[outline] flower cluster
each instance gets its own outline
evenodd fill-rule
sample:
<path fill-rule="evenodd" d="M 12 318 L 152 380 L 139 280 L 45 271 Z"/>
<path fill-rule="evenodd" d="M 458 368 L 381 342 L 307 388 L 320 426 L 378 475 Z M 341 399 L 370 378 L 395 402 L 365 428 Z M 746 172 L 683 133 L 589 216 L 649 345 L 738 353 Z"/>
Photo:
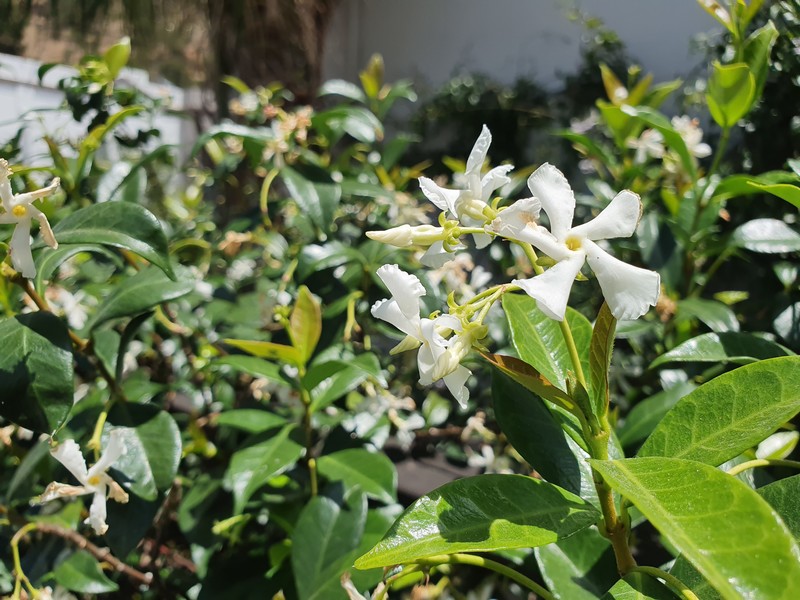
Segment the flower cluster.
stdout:
<path fill-rule="evenodd" d="M 51 195 L 59 188 L 60 182 L 57 177 L 45 188 L 28 193 L 18 194 L 13 194 L 9 178 L 11 170 L 6 160 L 0 158 L 0 199 L 4 212 L 0 214 L 0 224 L 14 224 L 15 228 L 9 245 L 13 267 L 26 278 L 34 278 L 36 270 L 32 255 L 30 233 L 32 218 L 39 221 L 42 238 L 51 248 L 56 248 L 58 245 L 52 230 L 44 213 L 31 204 L 36 200 Z"/>
<path fill-rule="evenodd" d="M 604 240 L 633 236 L 643 208 L 639 196 L 624 189 L 591 221 L 573 227 L 575 196 L 563 173 L 550 164 L 544 163 L 527 180 L 532 197 L 518 200 L 504 208 L 498 209 L 499 198 L 490 204 L 490 197 L 509 180 L 510 165 L 497 167 L 480 176 L 492 139 L 485 125 L 467 161 L 461 187 L 454 189 L 445 188 L 422 176 L 420 186 L 427 198 L 441 211 L 438 227 L 426 224 L 414 226 L 406 224 L 385 231 L 368 232 L 370 238 L 400 247 L 421 246 L 429 248 L 421 260 L 427 266 L 439 267 L 454 258 L 454 252 L 463 247 L 460 237 L 471 234 L 480 250 L 497 236 L 522 246 L 533 260 L 536 275 L 528 279 L 519 279 L 477 295 L 461 306 L 449 301 L 451 313 L 429 318 L 420 317 L 420 299 L 426 293 L 418 278 L 402 271 L 395 265 L 382 266 L 377 273 L 391 293 L 391 298 L 377 302 L 372 308 L 373 315 L 392 324 L 408 336 L 392 352 L 419 348 L 418 361 L 421 384 L 427 385 L 441 378 L 462 405 L 467 397 L 465 382 L 470 372 L 459 363 L 487 332 L 483 320 L 490 305 L 508 290 L 521 289 L 533 298 L 544 313 L 555 320 L 564 321 L 570 291 L 584 264 L 588 263 L 595 275 L 612 315 L 618 319 L 636 319 L 657 303 L 660 290 L 659 273 L 628 264 L 613 257 L 602 246 Z M 555 263 L 544 271 L 536 261 L 536 250 L 545 254 Z M 539 222 L 541 211 L 546 214 L 550 229 Z"/>

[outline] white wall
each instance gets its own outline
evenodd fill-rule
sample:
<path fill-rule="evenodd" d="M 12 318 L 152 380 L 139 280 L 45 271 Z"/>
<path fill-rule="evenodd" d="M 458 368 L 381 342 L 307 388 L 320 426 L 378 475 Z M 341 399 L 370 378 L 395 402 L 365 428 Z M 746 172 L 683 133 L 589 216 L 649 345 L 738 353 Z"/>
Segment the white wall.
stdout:
<path fill-rule="evenodd" d="M 324 78 L 340 77 L 354 81 L 372 53 L 379 52 L 384 56 L 388 80 L 410 77 L 424 90 L 436 87 L 458 73 L 484 72 L 507 84 L 519 76 L 528 76 L 550 88 L 558 87 L 558 73 L 572 72 L 578 66 L 580 38 L 585 33 L 581 26 L 565 18 L 569 6 L 575 6 L 603 20 L 607 26 L 618 33 L 631 53 L 658 82 L 686 74 L 702 59 L 689 53 L 690 42 L 693 35 L 717 29 L 717 23 L 693 0 L 578 0 L 568 3 L 562 0 L 342 0 L 333 21 L 326 45 Z"/>
<path fill-rule="evenodd" d="M 20 161 L 29 166 L 41 166 L 50 162 L 46 144 L 41 139 L 46 133 L 58 141 L 76 141 L 85 136 L 87 119 L 85 124 L 75 124 L 67 110 L 56 110 L 63 104 L 64 94 L 57 87 L 59 80 L 75 73 L 71 67 L 59 66 L 49 70 L 40 84 L 37 72 L 42 63 L 34 60 L 0 53 L 0 143 L 5 143 L 14 136 L 22 124 L 26 124 L 22 140 L 23 155 Z M 136 69 L 124 69 L 120 76 L 120 80 L 152 97 L 168 98 L 170 107 L 177 110 L 186 109 L 187 94 L 181 88 L 151 82 L 147 73 Z M 187 156 L 196 136 L 193 121 L 170 115 L 164 111 L 148 126 L 156 126 L 161 132 L 161 142 L 180 145 L 179 154 L 183 157 Z M 146 124 L 138 116 L 130 120 L 130 127 Z M 110 153 L 115 151 L 113 145 L 107 145 Z M 63 152 L 70 155 L 68 147 L 64 145 Z"/>

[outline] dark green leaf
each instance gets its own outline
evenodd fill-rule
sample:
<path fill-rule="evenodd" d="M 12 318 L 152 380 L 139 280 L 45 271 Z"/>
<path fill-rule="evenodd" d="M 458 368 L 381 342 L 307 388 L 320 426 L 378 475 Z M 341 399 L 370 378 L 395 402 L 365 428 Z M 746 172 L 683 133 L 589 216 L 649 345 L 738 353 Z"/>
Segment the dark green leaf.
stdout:
<path fill-rule="evenodd" d="M 180 278 L 176 280 L 170 279 L 160 270 L 153 267 L 149 267 L 126 279 L 116 286 L 111 293 L 102 303 L 91 317 L 85 328 L 90 330 L 107 321 L 122 317 L 138 315 L 160 304 L 176 299 L 193 291 L 195 287 L 195 282 L 188 279 Z"/>
<path fill-rule="evenodd" d="M 747 333 L 731 332 L 704 334 L 686 341 L 656 359 L 649 367 L 653 368 L 671 362 L 704 362 L 747 364 L 763 359 L 784 356 L 790 353 L 785 347 L 762 337 Z"/>
<path fill-rule="evenodd" d="M 634 572 L 628 574 L 622 579 L 617 582 L 606 594 L 602 596 L 601 600 L 675 600 L 678 598 L 667 586 L 656 579 L 650 576 L 640 572 Z"/>
<path fill-rule="evenodd" d="M 595 522 L 599 514 L 590 504 L 563 489 L 545 482 L 521 475 L 482 475 L 463 479 L 447 484 L 420 498 L 403 513 L 383 540 L 374 548 L 356 561 L 355 566 L 360 569 L 409 563 L 433 555 L 542 546 L 572 534 Z"/>
<path fill-rule="evenodd" d="M 716 466 L 732 458 L 761 441 L 800 411 L 800 357 L 792 356 L 769 359 L 744 366 L 722 375 L 704 384 L 678 402 L 664 418 L 639 451 L 638 456 L 667 456 L 702 462 Z"/>
<path fill-rule="evenodd" d="M 800 235 L 784 222 L 776 219 L 766 218 L 762 218 L 749 221 L 738 227 L 732 235 L 731 242 L 735 245 L 758 253 L 782 253 L 800 250 Z"/>
<path fill-rule="evenodd" d="M 286 425 L 287 422 L 285 418 L 265 410 L 255 409 L 237 409 L 224 412 L 218 415 L 215 421 L 217 425 L 230 427 L 242 430 L 251 433 L 260 433 L 272 429 Z"/>
<path fill-rule="evenodd" d="M 755 598 L 763 600 L 800 598 L 800 549 L 785 526 L 767 503 L 755 491 L 739 480 L 713 467 L 692 461 L 669 458 L 637 458 L 614 461 L 592 461 L 593 465 L 613 488 L 632 502 L 670 542 L 677 550 L 684 554 L 726 599 Z"/>
<path fill-rule="evenodd" d="M 306 388 L 311 390 L 312 404 L 312 411 L 318 411 L 351 391 L 368 379 L 373 379 L 385 386 L 385 381 L 381 373 L 380 365 L 376 356 L 370 353 L 364 353 L 349 361 L 329 361 L 313 366 L 303 380 L 303 384 Z"/>
<path fill-rule="evenodd" d="M 687 382 L 680 382 L 636 404 L 626 417 L 624 422 L 618 431 L 619 442 L 625 447 L 641 442 L 649 436 L 653 430 L 668 412 L 678 401 L 696 388 L 694 384 Z"/>
<path fill-rule="evenodd" d="M 796 540 L 800 542 L 800 475 L 795 475 L 772 483 L 758 489 L 757 492 L 767 501 L 783 520 L 788 529 Z"/>
<path fill-rule="evenodd" d="M 779 33 L 772 21 L 768 21 L 766 24 L 749 35 L 744 45 L 744 60 L 748 65 L 750 70 L 754 77 L 755 87 L 755 99 L 760 98 L 769 72 L 769 61 L 772 48 L 779 35 Z"/>
<path fill-rule="evenodd" d="M 744 196 L 767 193 L 774 195 L 800 208 L 800 189 L 797 185 L 800 179 L 797 175 L 783 171 L 772 171 L 758 176 L 746 175 L 734 175 L 724 178 L 714 190 L 713 198 L 721 200 L 726 200 L 730 198 Z"/>
<path fill-rule="evenodd" d="M 608 305 L 604 302 L 600 310 L 592 332 L 589 361 L 590 365 L 590 385 L 592 393 L 592 403 L 595 415 L 600 415 L 606 413 L 609 402 L 608 376 L 613 348 L 616 325 L 616 320 L 609 310 Z"/>
<path fill-rule="evenodd" d="M 280 365 L 268 361 L 254 356 L 234 355 L 228 355 L 215 360 L 213 364 L 231 366 L 234 370 L 243 372 L 255 377 L 265 378 L 278 383 L 286 384 L 287 382 L 280 370 Z"/>
<path fill-rule="evenodd" d="M 69 557 L 58 565 L 53 572 L 53 576 L 59 585 L 71 591 L 86 594 L 99 594 L 117 591 L 120 587 L 104 574 L 97 560 L 85 550 L 79 550 L 69 555 Z"/>
<path fill-rule="evenodd" d="M 678 319 L 684 320 L 695 318 L 703 322 L 712 330 L 718 332 L 739 331 L 739 323 L 733 311 L 723 303 L 716 301 L 697 298 L 686 298 L 678 302 Z"/>
<path fill-rule="evenodd" d="M 389 504 L 396 501 L 397 473 L 393 464 L 386 455 L 368 451 L 362 448 L 352 448 L 322 456 L 317 459 L 318 473 L 330 481 L 342 481 L 347 490 L 357 487 L 368 496 Z"/>
<path fill-rule="evenodd" d="M 47 247 L 40 251 L 36 258 L 36 266 L 37 270 L 34 282 L 36 288 L 40 293 L 44 293 L 44 281 L 50 279 L 53 274 L 62 263 L 76 255 L 85 252 L 90 252 L 102 254 L 113 261 L 120 265 L 122 264 L 121 260 L 111 251 L 101 246 L 93 244 L 84 244 L 66 245 L 62 244 L 56 249 Z"/>
<path fill-rule="evenodd" d="M 300 209 L 310 217 L 312 222 L 322 231 L 328 232 L 334 219 L 334 214 L 341 197 L 341 188 L 331 180 L 325 180 L 313 181 L 300 172 L 290 167 L 285 167 L 281 170 L 280 175 L 290 195 Z"/>
<path fill-rule="evenodd" d="M 72 346 L 67 329 L 63 322 L 51 313 L 40 311 L 0 321 L 0 389 L 0 416 L 19 425 L 38 432 L 51 434 L 64 423 L 72 407 L 74 390 L 72 356 Z"/>

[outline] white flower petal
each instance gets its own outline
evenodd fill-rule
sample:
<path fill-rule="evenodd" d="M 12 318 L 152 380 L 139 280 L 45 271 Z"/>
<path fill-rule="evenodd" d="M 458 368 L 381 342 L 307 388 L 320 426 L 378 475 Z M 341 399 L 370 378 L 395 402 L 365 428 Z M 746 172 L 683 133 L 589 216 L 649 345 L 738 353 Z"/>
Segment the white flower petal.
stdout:
<path fill-rule="evenodd" d="M 498 234 L 515 239 L 521 231 L 530 226 L 537 227 L 541 204 L 538 199 L 532 197 L 518 200 L 498 213 L 491 225 L 492 229 Z"/>
<path fill-rule="evenodd" d="M 477 249 L 481 249 L 484 248 L 490 244 L 493 238 L 491 235 L 483 233 L 477 233 L 472 236 Z"/>
<path fill-rule="evenodd" d="M 436 321 L 426 318 L 421 320 L 420 329 L 423 343 L 418 352 L 418 366 L 420 377 L 419 381 L 421 385 L 430 385 L 434 382 L 433 375 L 437 363 L 446 350 L 446 342 L 443 337 L 436 332 Z"/>
<path fill-rule="evenodd" d="M 560 321 L 564 320 L 569 295 L 572 285 L 584 262 L 584 254 L 576 253 L 569 258 L 559 262 L 542 274 L 526 280 L 515 280 L 511 282 L 518 286 L 537 301 L 537 307 L 550 318 Z"/>
<path fill-rule="evenodd" d="M 444 249 L 444 245 L 442 241 L 437 241 L 432 244 L 419 260 L 424 265 L 436 269 L 441 267 L 454 258 L 454 253 L 448 251 Z"/>
<path fill-rule="evenodd" d="M 711 155 L 712 151 L 711 147 L 706 143 L 701 142 L 693 146 L 690 150 L 693 155 L 698 158 L 703 158 L 707 157 Z"/>
<path fill-rule="evenodd" d="M 4 208 L 9 213 L 13 207 L 12 201 L 13 195 L 13 191 L 11 187 L 9 179 L 10 171 L 8 163 L 5 159 L 0 159 L 0 200 Z"/>
<path fill-rule="evenodd" d="M 106 472 L 122 455 L 126 453 L 126 449 L 123 439 L 123 429 L 115 429 L 110 432 L 108 444 L 98 460 L 88 471 L 88 477 L 90 478 Z"/>
<path fill-rule="evenodd" d="M 510 182 L 510 178 L 506 175 L 514 169 L 513 165 L 501 165 L 490 170 L 481 180 L 481 198 L 484 202 L 488 202 L 491 196 L 494 191 Z"/>
<path fill-rule="evenodd" d="M 408 319 L 402 312 L 397 302 L 393 299 L 384 299 L 376 302 L 371 308 L 371 314 L 375 317 L 385 321 L 389 323 L 405 334 L 420 340 L 419 323 L 419 315 L 414 319 Z"/>
<path fill-rule="evenodd" d="M 655 306 L 660 292 L 660 276 L 657 272 L 633 266 L 615 258 L 603 250 L 593 242 L 587 240 L 583 243 L 587 253 L 587 259 L 598 280 L 605 299 L 613 316 L 619 320 L 630 320 L 638 318 L 647 312 L 650 306 Z"/>
<path fill-rule="evenodd" d="M 504 237 L 521 242 L 529 243 L 552 258 L 557 261 L 566 260 L 571 256 L 572 252 L 566 245 L 556 239 L 545 227 L 537 225 L 529 225 L 521 230 L 516 235 L 502 234 Z"/>
<path fill-rule="evenodd" d="M 420 310 L 420 304 L 419 299 L 426 294 L 426 290 L 417 277 L 403 271 L 395 264 L 391 265 L 384 265 L 378 269 L 376 273 L 386 286 L 394 299 L 407 319 L 413 319 L 418 318 Z"/>
<path fill-rule="evenodd" d="M 70 439 L 58 444 L 55 448 L 51 449 L 51 455 L 63 465 L 83 485 L 87 485 L 88 474 L 84 458 L 80 450 L 79 446 L 74 440 Z"/>
<path fill-rule="evenodd" d="M 421 188 L 426 197 L 438 208 L 443 211 L 455 215 L 455 204 L 461 192 L 458 190 L 453 190 L 441 187 L 427 177 L 419 177 L 419 183 Z"/>
<path fill-rule="evenodd" d="M 40 225 L 40 235 L 47 245 L 54 249 L 58 248 L 58 243 L 47 218 L 43 212 L 31 206 L 28 210 L 32 217 L 37 219 Z"/>
<path fill-rule="evenodd" d="M 457 332 L 463 329 L 462 325 L 461 320 L 454 316 L 450 314 L 441 314 L 433 320 L 437 328 L 444 329 L 449 329 Z"/>
<path fill-rule="evenodd" d="M 456 370 L 444 377 L 443 380 L 448 389 L 458 402 L 462 408 L 466 408 L 466 404 L 469 397 L 469 390 L 465 387 L 465 383 L 470 376 L 472 372 L 460 365 Z"/>
<path fill-rule="evenodd" d="M 466 164 L 466 174 L 475 173 L 479 173 L 482 166 L 485 161 L 492 139 L 491 133 L 484 123 L 482 130 L 471 151 Z"/>
<path fill-rule="evenodd" d="M 10 249 L 13 267 L 27 279 L 35 278 L 36 270 L 32 255 L 31 247 L 30 230 L 31 222 L 29 218 L 25 218 L 17 222 L 9 245 Z"/>
<path fill-rule="evenodd" d="M 42 503 L 48 502 L 54 499 L 64 497 L 73 497 L 86 494 L 92 492 L 92 491 L 83 486 L 77 486 L 59 483 L 57 482 L 52 482 L 47 487 L 43 493 L 36 500 L 37 502 Z"/>
<path fill-rule="evenodd" d="M 571 226 L 575 207 L 575 199 L 574 194 L 567 180 L 561 171 L 549 163 L 544 163 L 528 178 L 528 186 L 532 193 L 540 202 L 550 221 L 550 230 L 558 240 L 563 241 Z"/>
<path fill-rule="evenodd" d="M 92 527 L 97 535 L 102 535 L 107 531 L 108 527 L 106 523 L 107 511 L 106 488 L 103 484 L 95 493 L 90 507 L 89 516 L 84 522 Z"/>
<path fill-rule="evenodd" d="M 628 190 L 623 190 L 617 194 L 611 202 L 592 220 L 572 229 L 568 234 L 592 240 L 601 240 L 613 238 L 626 238 L 632 236 L 635 231 L 641 215 L 642 204 L 638 195 Z"/>

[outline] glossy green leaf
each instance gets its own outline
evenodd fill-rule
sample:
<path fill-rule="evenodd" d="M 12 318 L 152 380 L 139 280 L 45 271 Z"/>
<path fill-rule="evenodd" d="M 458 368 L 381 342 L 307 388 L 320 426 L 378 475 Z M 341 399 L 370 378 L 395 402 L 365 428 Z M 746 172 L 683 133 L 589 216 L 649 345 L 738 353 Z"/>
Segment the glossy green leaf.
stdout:
<path fill-rule="evenodd" d="M 332 79 L 323 83 L 317 95 L 338 95 L 359 102 L 365 103 L 367 99 L 362 90 L 354 84 L 348 81 L 340 79 Z"/>
<path fill-rule="evenodd" d="M 729 12 L 721 3 L 716 0 L 703 0 L 698 2 L 701 7 L 733 34 L 735 34 L 736 30 Z"/>
<path fill-rule="evenodd" d="M 87 244 L 65 245 L 61 244 L 57 249 L 46 247 L 37 254 L 35 262 L 37 270 L 34 282 L 36 288 L 40 293 L 44 293 L 45 285 L 45 280 L 49 280 L 59 266 L 66 261 L 75 256 L 83 252 L 89 252 L 101 254 L 120 265 L 122 264 L 121 260 L 111 251 L 101 246 L 93 244 Z"/>
<path fill-rule="evenodd" d="M 486 360 L 500 371 L 541 398 L 550 402 L 571 411 L 575 409 L 575 402 L 568 394 L 556 387 L 541 374 L 528 364 L 517 358 L 495 354 L 481 354 Z"/>
<path fill-rule="evenodd" d="M 376 356 L 370 353 L 364 353 L 349 361 L 328 361 L 312 366 L 303 380 L 303 385 L 311 391 L 312 403 L 312 411 L 318 411 L 355 389 L 366 380 L 371 379 L 376 381 L 385 387 L 386 383 L 381 373 L 380 365 Z"/>
<path fill-rule="evenodd" d="M 800 235 L 783 221 L 769 218 L 762 218 L 749 221 L 738 227 L 734 232 L 730 242 L 737 246 L 759 253 L 782 253 L 800 250 Z"/>
<path fill-rule="evenodd" d="M 299 600 L 313 600 L 346 599 L 346 595 L 341 586 L 340 579 L 343 572 L 351 567 L 364 531 L 367 509 L 366 497 L 358 494 L 345 505 L 341 505 L 329 498 L 319 496 L 312 498 L 302 511 L 292 535 L 292 566 Z"/>
<path fill-rule="evenodd" d="M 226 488 L 232 491 L 234 498 L 234 514 L 240 514 L 253 494 L 273 477 L 282 473 L 295 464 L 304 452 L 304 447 L 289 437 L 295 427 L 290 425 L 269 436 L 253 445 L 237 451 L 232 455 L 228 468 L 224 476 L 224 483 Z"/>
<path fill-rule="evenodd" d="M 217 425 L 229 427 L 252 433 L 260 433 L 272 429 L 286 425 L 287 421 L 285 418 L 265 410 L 257 409 L 236 409 L 223 412 L 216 417 L 215 421 Z"/>
<path fill-rule="evenodd" d="M 755 99 L 756 85 L 755 79 L 747 64 L 739 63 L 724 65 L 716 61 L 713 66 L 713 72 L 709 80 L 706 97 L 709 110 L 716 123 L 724 129 L 729 129 L 748 113 Z"/>
<path fill-rule="evenodd" d="M 111 46 L 103 55 L 103 59 L 109 70 L 110 79 L 116 79 L 122 69 L 127 65 L 131 52 L 131 45 L 129 37 L 124 37 L 117 43 Z"/>
<path fill-rule="evenodd" d="M 719 376 L 701 386 L 678 402 L 664 418 L 639 451 L 638 456 L 666 456 L 702 462 L 716 466 L 732 458 L 761 441 L 800 411 L 800 357 L 791 356 L 770 359 L 744 366 Z"/>
<path fill-rule="evenodd" d="M 536 307 L 536 301 L 526 294 L 506 294 L 503 298 L 503 307 L 511 330 L 512 342 L 520 358 L 533 367 L 553 385 L 563 391 L 567 391 L 567 373 L 575 371 L 558 322 L 548 317 Z M 566 320 L 570 326 L 581 359 L 582 367 L 585 373 L 589 373 L 589 349 L 592 332 L 592 328 L 588 320 L 575 310 L 567 308 Z"/>
<path fill-rule="evenodd" d="M 72 355 L 72 346 L 65 323 L 51 313 L 41 311 L 21 315 L 0 321 L 0 389 L 0 416 L 19 425 L 38 432 L 51 434 L 65 422 L 72 408 L 74 391 Z"/>
<path fill-rule="evenodd" d="M 288 383 L 281 373 L 280 366 L 276 364 L 255 356 L 235 355 L 228 355 L 215 360 L 213 364 L 229 366 L 235 370 L 242 372 L 255 377 L 265 378 L 278 383 Z"/>
<path fill-rule="evenodd" d="M 224 339 L 224 343 L 249 353 L 259 358 L 270 360 L 277 360 L 284 363 L 296 366 L 302 366 L 303 362 L 297 349 L 291 346 L 269 342 L 251 340 L 233 339 Z"/>
<path fill-rule="evenodd" d="M 773 171 L 756 176 L 750 175 L 734 175 L 724 178 L 714 190 L 713 197 L 720 200 L 726 200 L 731 198 L 768 193 L 778 197 L 800 208 L 800 188 L 797 184 L 800 180 L 797 175 L 784 171 Z"/>
<path fill-rule="evenodd" d="M 302 211 L 308 215 L 313 223 L 322 231 L 328 232 L 334 219 L 334 213 L 339 204 L 341 196 L 341 188 L 332 181 L 326 180 L 313 181 L 301 172 L 287 166 L 280 170 L 280 175 L 290 195 Z"/>
<path fill-rule="evenodd" d="M 667 586 L 656 579 L 650 576 L 640 572 L 633 572 L 628 574 L 617 582 L 606 594 L 602 596 L 601 600 L 677 600 L 678 598 Z"/>
<path fill-rule="evenodd" d="M 181 433 L 173 417 L 168 413 L 152 405 L 116 404 L 109 413 L 108 422 L 115 429 L 122 429 L 122 438 L 127 452 L 113 464 L 113 469 L 124 476 L 119 483 L 144 500 L 155 500 L 158 494 L 169 489 L 177 472 L 182 450 Z M 103 436 L 105 445 L 109 428 L 108 424 Z"/>
<path fill-rule="evenodd" d="M 355 556 L 360 555 L 368 551 L 379 542 L 402 512 L 403 508 L 398 504 L 372 508 L 368 512 L 363 535 Z M 350 568 L 349 573 L 353 584 L 360 590 L 372 590 L 384 577 L 384 569 L 380 568 L 360 570 Z"/>
<path fill-rule="evenodd" d="M 795 539 L 800 543 L 800 475 L 795 475 L 772 483 L 758 489 L 757 491 L 782 518 L 784 523 Z"/>
<path fill-rule="evenodd" d="M 739 331 L 739 323 L 734 312 L 729 307 L 722 303 L 717 301 L 698 298 L 686 298 L 678 302 L 678 319 L 683 320 L 695 318 L 701 321 L 714 331 L 718 332 Z"/>
<path fill-rule="evenodd" d="M 319 303 L 306 286 L 300 286 L 296 302 L 290 316 L 287 332 L 304 365 L 308 362 L 317 346 L 322 330 L 322 323 L 321 308 Z"/>
<path fill-rule="evenodd" d="M 329 130 L 336 138 L 346 133 L 360 142 L 372 143 L 383 138 L 383 127 L 379 119 L 365 107 L 340 105 L 331 109 L 315 113 L 311 120 L 315 126 L 322 127 Z"/>
<path fill-rule="evenodd" d="M 714 588 L 708 580 L 704 578 L 684 555 L 678 556 L 669 572 L 676 577 L 685 585 L 689 587 L 699 600 L 720 600 L 721 596 Z"/>
<path fill-rule="evenodd" d="M 355 566 L 360 569 L 409 563 L 433 555 L 542 546 L 572 534 L 595 522 L 599 514 L 590 504 L 563 489 L 545 482 L 521 475 L 480 475 L 451 482 L 420 498 L 405 511 L 378 545 L 356 561 Z"/>
<path fill-rule="evenodd" d="M 119 586 L 105 575 L 97 560 L 88 552 L 84 550 L 79 550 L 70 554 L 67 559 L 60 563 L 53 571 L 53 577 L 58 584 L 69 591 L 85 594 L 100 594 L 118 591 Z"/>
<path fill-rule="evenodd" d="M 713 467 L 692 461 L 669 458 L 638 458 L 614 461 L 592 461 L 593 465 L 617 492 L 628 498 L 678 551 L 684 554 L 726 599 L 755 598 L 762 600 L 789 600 L 800 596 L 800 550 L 786 527 L 771 508 L 755 491 L 739 480 Z"/>
<path fill-rule="evenodd" d="M 90 330 L 107 321 L 118 318 L 138 315 L 156 306 L 186 295 L 195 289 L 195 282 L 191 280 L 180 278 L 173 280 L 166 276 L 164 272 L 154 267 L 148 267 L 135 275 L 125 279 L 118 285 L 114 287 L 112 292 L 101 304 L 86 324 L 86 328 Z"/>
<path fill-rule="evenodd" d="M 613 585 L 617 578 L 616 565 L 611 543 L 598 532 L 597 527 L 589 527 L 555 543 L 535 548 L 534 552 L 545 583 L 558 599 L 569 600 L 596 600 Z"/>
<path fill-rule="evenodd" d="M 83 181 L 91 167 L 91 163 L 97 151 L 100 147 L 105 137 L 126 120 L 138 114 L 144 110 L 144 106 L 138 105 L 132 105 L 124 108 L 110 115 L 103 123 L 92 128 L 89 132 L 78 144 L 78 156 L 74 163 L 73 177 L 75 182 L 79 182 Z"/>
<path fill-rule="evenodd" d="M 173 279 L 174 275 L 169 257 L 167 238 L 158 219 L 141 205 L 125 202 L 110 202 L 94 205 L 78 210 L 62 220 L 53 228 L 56 239 L 62 244 L 101 244 L 127 249 L 156 265 Z"/>
<path fill-rule="evenodd" d="M 393 463 L 385 454 L 372 452 L 362 448 L 352 448 L 319 457 L 317 461 L 318 473 L 330 481 L 342 481 L 347 491 L 357 486 L 369 497 L 374 498 L 388 504 L 396 501 L 397 473 Z"/>
<path fill-rule="evenodd" d="M 600 310 L 592 332 L 589 361 L 590 367 L 590 385 L 592 393 L 592 404 L 596 415 L 601 415 L 606 411 L 609 403 L 608 374 L 611 362 L 616 326 L 616 320 L 611 313 L 605 301 Z"/>
<path fill-rule="evenodd" d="M 626 416 L 624 422 L 618 431 L 619 442 L 624 448 L 638 443 L 647 438 L 668 412 L 679 400 L 694 390 L 696 386 L 689 382 L 681 382 L 657 393 L 636 404 Z"/>
<path fill-rule="evenodd" d="M 779 33 L 772 21 L 768 21 L 766 24 L 749 35 L 744 45 L 744 60 L 748 65 L 754 77 L 755 87 L 755 98 L 760 98 L 769 72 L 770 56 L 772 48 L 779 35 Z"/>
<path fill-rule="evenodd" d="M 747 333 L 733 332 L 722 333 L 709 333 L 701 335 L 686 341 L 657 358 L 649 367 L 653 368 L 671 362 L 703 362 L 748 364 L 758 360 L 782 356 L 786 356 L 789 352 L 785 347 L 762 337 Z"/>

